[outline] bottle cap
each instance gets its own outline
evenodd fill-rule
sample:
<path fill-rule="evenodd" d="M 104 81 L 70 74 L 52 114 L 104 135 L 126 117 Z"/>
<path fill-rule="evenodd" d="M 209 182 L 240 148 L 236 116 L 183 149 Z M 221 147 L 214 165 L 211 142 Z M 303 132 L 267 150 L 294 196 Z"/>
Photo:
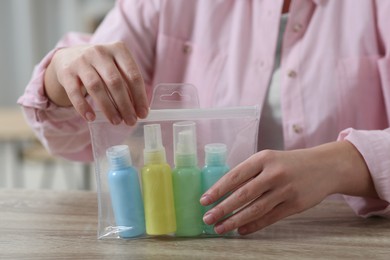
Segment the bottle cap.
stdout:
<path fill-rule="evenodd" d="M 144 156 L 144 160 L 145 164 L 157 164 L 166 162 L 165 148 L 163 147 L 162 143 L 161 128 L 160 124 L 150 124 L 144 126 L 144 139 L 145 143 Z"/>
<path fill-rule="evenodd" d="M 132 162 L 129 147 L 126 145 L 118 145 L 110 147 L 106 151 L 106 155 L 108 159 L 110 166 L 111 169 L 116 170 L 124 168 L 131 166 Z"/>
<path fill-rule="evenodd" d="M 213 143 L 205 145 L 205 164 L 208 165 L 224 165 L 226 162 L 227 151 L 227 147 L 226 144 L 220 143 Z"/>
<path fill-rule="evenodd" d="M 174 140 L 174 161 L 176 166 L 193 166 L 197 165 L 197 155 L 196 132 L 196 127 L 195 122 L 191 121 L 184 121 L 178 122 L 173 124 Z"/>

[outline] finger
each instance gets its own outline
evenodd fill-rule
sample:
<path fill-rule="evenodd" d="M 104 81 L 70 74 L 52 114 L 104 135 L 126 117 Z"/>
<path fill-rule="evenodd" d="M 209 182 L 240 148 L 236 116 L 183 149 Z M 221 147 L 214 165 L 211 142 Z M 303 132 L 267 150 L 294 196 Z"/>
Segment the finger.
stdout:
<path fill-rule="evenodd" d="M 85 87 L 88 93 L 93 99 L 106 116 L 112 123 L 116 125 L 120 123 L 122 119 L 120 115 L 106 90 L 105 84 L 104 83 L 98 74 L 94 69 L 94 68 L 86 64 L 80 66 L 79 72 L 79 77 L 82 83 Z"/>
<path fill-rule="evenodd" d="M 285 218 L 295 213 L 294 209 L 289 202 L 285 202 L 279 204 L 266 214 L 260 218 L 253 221 L 242 226 L 238 228 L 238 233 L 242 235 L 246 235 L 255 232 L 275 223 L 280 220 Z"/>
<path fill-rule="evenodd" d="M 120 71 L 124 77 L 126 81 L 127 86 L 132 97 L 134 108 L 139 118 L 145 118 L 148 113 L 148 102 L 144 83 L 142 75 L 138 67 L 136 62 L 126 47 L 123 43 L 116 43 L 118 52 L 113 53 L 116 63 Z"/>
<path fill-rule="evenodd" d="M 107 56 L 102 56 L 95 59 L 93 65 L 95 69 L 105 84 L 108 93 L 115 107 L 120 114 L 124 121 L 129 125 L 134 125 L 137 120 L 136 114 L 132 104 L 125 80 L 123 79 L 122 75 L 116 66 L 114 61 Z"/>
<path fill-rule="evenodd" d="M 284 200 L 282 196 L 275 191 L 269 191 L 264 194 L 247 205 L 238 212 L 226 219 L 220 222 L 215 226 L 215 230 L 218 234 L 222 234 L 228 232 L 253 221 L 260 218 L 265 215 Z"/>
<path fill-rule="evenodd" d="M 239 186 L 260 173 L 263 167 L 260 158 L 260 153 L 257 153 L 246 160 L 233 169 L 224 176 L 219 180 L 207 191 L 201 196 L 200 203 L 204 206 L 210 205 L 218 200 L 223 196 L 229 192 L 235 189 Z"/>
<path fill-rule="evenodd" d="M 94 120 L 96 116 L 90 104 L 86 101 L 85 96 L 84 88 L 81 82 L 77 76 L 73 75 L 65 74 L 57 76 L 59 82 L 64 88 L 68 96 L 68 97 L 76 111 L 86 120 L 90 122 Z"/>
<path fill-rule="evenodd" d="M 259 174 L 254 178 L 240 187 L 229 196 L 212 209 L 206 213 L 204 219 L 205 223 L 209 225 L 214 223 L 225 216 L 240 208 L 249 203 L 258 197 L 265 198 L 267 190 L 271 187 L 265 182 L 262 174 Z"/>

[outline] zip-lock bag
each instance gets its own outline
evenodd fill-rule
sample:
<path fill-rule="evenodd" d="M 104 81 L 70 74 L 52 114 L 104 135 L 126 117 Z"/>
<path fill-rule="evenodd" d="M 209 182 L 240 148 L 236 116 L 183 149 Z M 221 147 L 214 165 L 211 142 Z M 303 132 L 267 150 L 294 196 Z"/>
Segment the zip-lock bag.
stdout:
<path fill-rule="evenodd" d="M 172 85 L 158 85 L 155 89 L 148 117 L 137 121 L 136 125 L 130 126 L 125 124 L 113 125 L 99 111 L 95 121 L 89 123 L 94 157 L 98 196 L 98 238 L 144 238 L 164 235 L 180 237 L 201 237 L 216 236 L 212 226 L 205 225 L 202 220 L 204 213 L 215 205 L 204 207 L 199 203 L 201 195 L 231 169 L 249 157 L 256 151 L 260 111 L 257 106 L 244 107 L 200 108 L 196 91 L 192 85 L 170 84 Z M 235 235 L 234 232 L 227 235 Z"/>

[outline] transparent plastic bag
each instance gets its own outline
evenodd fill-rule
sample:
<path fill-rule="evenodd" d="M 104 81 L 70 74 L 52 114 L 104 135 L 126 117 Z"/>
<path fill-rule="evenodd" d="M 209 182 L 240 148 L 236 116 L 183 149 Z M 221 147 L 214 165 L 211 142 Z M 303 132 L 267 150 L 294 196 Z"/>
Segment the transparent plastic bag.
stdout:
<path fill-rule="evenodd" d="M 222 152 L 222 157 L 225 161 L 226 171 L 236 166 L 254 153 L 257 147 L 258 126 L 260 113 L 258 107 L 198 108 L 197 92 L 192 85 L 158 85 L 155 90 L 148 118 L 139 120 L 132 128 L 123 123 L 116 126 L 109 123 L 102 113 L 97 112 L 97 119 L 89 124 L 94 157 L 98 196 L 98 238 L 145 238 L 163 235 L 184 237 L 215 236 L 211 227 L 204 224 L 202 218 L 206 209 L 200 206 L 199 200 L 205 189 L 218 179 L 215 168 L 205 167 L 206 163 L 214 162 L 218 152 Z M 190 125 L 195 131 L 190 135 L 182 126 Z M 158 159 L 160 164 L 149 165 Z M 205 145 L 208 152 L 208 158 L 206 162 Z M 185 130 L 174 133 L 174 128 Z M 124 166 L 127 170 L 119 169 L 119 165 Z M 188 151 L 193 151 L 191 156 L 186 155 Z M 159 140 L 164 152 L 159 148 Z"/>

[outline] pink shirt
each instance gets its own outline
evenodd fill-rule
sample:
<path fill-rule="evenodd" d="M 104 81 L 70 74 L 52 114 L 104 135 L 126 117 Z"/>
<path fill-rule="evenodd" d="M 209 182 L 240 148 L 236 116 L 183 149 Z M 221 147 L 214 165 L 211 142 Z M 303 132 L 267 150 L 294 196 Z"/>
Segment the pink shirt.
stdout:
<path fill-rule="evenodd" d="M 346 197 L 348 202 L 358 214 L 365 216 L 377 214 L 390 216 L 390 131 L 389 127 L 390 113 L 390 31 L 389 26 L 390 0 L 293 0 L 282 48 L 281 66 L 281 105 L 283 121 L 284 148 L 289 149 L 309 147 L 336 140 L 346 139 L 352 142 L 362 154 L 370 170 L 377 192 L 382 200 Z M 263 1 L 255 0 L 226 0 L 222 1 L 196 0 L 189 1 L 181 0 L 136 0 L 130 1 L 120 0 L 93 36 L 69 33 L 58 44 L 57 48 L 82 43 L 101 43 L 122 41 L 126 43 L 137 61 L 146 83 L 149 96 L 157 83 L 189 82 L 197 87 L 202 108 L 244 105 L 262 105 L 272 73 L 282 4 L 282 0 Z M 87 124 L 70 108 L 59 108 L 49 102 L 43 91 L 43 74 L 55 50 L 53 50 L 37 66 L 24 94 L 18 101 L 25 109 L 29 122 L 46 147 L 54 153 L 75 160 L 92 160 L 90 139 Z"/>

